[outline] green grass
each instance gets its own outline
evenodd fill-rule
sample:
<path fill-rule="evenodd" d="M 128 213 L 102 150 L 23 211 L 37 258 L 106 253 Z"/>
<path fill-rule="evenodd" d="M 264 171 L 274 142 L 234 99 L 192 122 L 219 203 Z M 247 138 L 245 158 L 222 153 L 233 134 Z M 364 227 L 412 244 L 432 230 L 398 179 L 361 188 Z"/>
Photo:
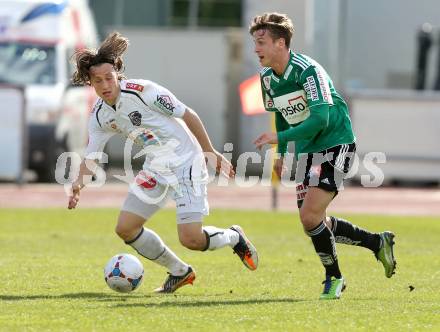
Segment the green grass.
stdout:
<path fill-rule="evenodd" d="M 247 271 L 229 248 L 211 252 L 192 252 L 180 246 L 177 240 L 174 211 L 162 211 L 152 219 L 148 226 L 158 232 L 174 251 L 197 270 L 197 277 L 194 287 L 186 286 L 173 295 L 156 295 L 151 292 L 164 281 L 166 274 L 164 269 L 142 258 L 146 273 L 143 285 L 134 294 L 122 295 L 111 291 L 103 281 L 102 268 L 110 257 L 119 252 L 136 253 L 131 248 L 124 245 L 113 232 L 118 210 L 101 209 L 87 210 L 28 209 L 24 210 L 0 210 L 0 331 L 44 330 L 73 331 L 280 331 L 365 331 L 440 330 L 440 219 L 423 217 L 343 216 L 360 226 L 375 231 L 391 229 L 397 234 L 395 252 L 398 263 L 397 275 L 390 279 L 385 278 L 382 267 L 366 249 L 338 244 L 339 263 L 349 285 L 341 300 L 327 302 L 317 301 L 322 288 L 323 270 L 310 242 L 303 232 L 296 215 L 281 213 L 214 210 L 205 223 L 225 227 L 235 223 L 241 224 L 259 250 L 260 266 L 256 272 Z M 408 286 L 415 288 L 411 293 Z"/>

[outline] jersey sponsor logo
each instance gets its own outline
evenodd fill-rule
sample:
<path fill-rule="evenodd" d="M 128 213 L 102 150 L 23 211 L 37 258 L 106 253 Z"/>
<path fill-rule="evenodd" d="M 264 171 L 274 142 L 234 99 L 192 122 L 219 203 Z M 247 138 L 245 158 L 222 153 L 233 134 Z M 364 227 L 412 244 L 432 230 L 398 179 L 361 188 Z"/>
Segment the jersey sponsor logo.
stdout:
<path fill-rule="evenodd" d="M 141 171 L 136 178 L 136 183 L 144 188 L 151 190 L 152 189 L 157 186 L 157 181 L 152 177 L 146 174 L 145 172 Z"/>
<path fill-rule="evenodd" d="M 138 128 L 138 129 L 132 131 L 132 132 L 128 133 L 127 137 L 133 141 L 137 146 L 142 147 L 150 146 L 155 145 L 160 145 L 159 141 L 155 134 L 153 132 L 143 128 Z"/>
<path fill-rule="evenodd" d="M 270 89 L 271 77 L 269 76 L 267 76 L 263 78 L 263 82 L 264 86 L 268 91 Z"/>
<path fill-rule="evenodd" d="M 313 101 L 315 101 L 319 100 L 319 97 L 317 88 L 315 80 L 313 76 L 308 76 L 306 79 L 307 82 L 304 85 L 304 89 L 306 93 L 307 99 L 309 99 Z"/>
<path fill-rule="evenodd" d="M 140 126 L 141 124 L 142 116 L 139 111 L 134 111 L 130 113 L 129 112 L 128 116 L 131 122 L 134 126 Z"/>
<path fill-rule="evenodd" d="M 310 100 L 311 98 L 310 87 L 308 82 L 305 82 L 303 85 L 304 91 L 306 92 L 306 96 L 307 100 Z"/>
<path fill-rule="evenodd" d="M 299 90 L 294 92 L 281 96 L 274 98 L 274 106 L 278 109 L 289 124 L 295 124 L 303 121 L 310 116 L 310 111 L 305 98 L 306 96 L 304 90 Z"/>
<path fill-rule="evenodd" d="M 325 101 L 329 103 L 332 103 L 332 99 L 329 86 L 327 81 L 320 70 L 318 70 L 316 71 L 319 83 L 319 85 L 324 102 Z"/>
<path fill-rule="evenodd" d="M 142 92 L 144 88 L 144 86 L 138 84 L 132 83 L 127 83 L 126 86 L 127 89 L 138 90 L 136 91 Z"/>
<path fill-rule="evenodd" d="M 305 99 L 301 96 L 288 100 L 289 106 L 284 107 L 280 108 L 280 110 L 285 117 L 299 113 L 303 112 L 307 107 L 307 104 Z"/>
<path fill-rule="evenodd" d="M 157 95 L 156 99 L 157 100 L 153 103 L 157 106 L 168 113 L 172 113 L 174 111 L 175 107 L 172 102 L 171 97 L 167 95 Z"/>

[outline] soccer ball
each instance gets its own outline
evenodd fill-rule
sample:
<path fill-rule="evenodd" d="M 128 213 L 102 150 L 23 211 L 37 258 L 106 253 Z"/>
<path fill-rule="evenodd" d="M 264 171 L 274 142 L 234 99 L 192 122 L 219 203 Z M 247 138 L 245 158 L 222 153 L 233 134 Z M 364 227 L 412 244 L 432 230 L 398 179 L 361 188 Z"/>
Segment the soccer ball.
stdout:
<path fill-rule="evenodd" d="M 138 288 L 142 283 L 144 272 L 143 266 L 139 259 L 133 255 L 129 254 L 119 254 L 112 257 L 106 265 L 104 269 L 104 277 L 107 284 L 112 290 L 123 293 L 128 293 Z"/>

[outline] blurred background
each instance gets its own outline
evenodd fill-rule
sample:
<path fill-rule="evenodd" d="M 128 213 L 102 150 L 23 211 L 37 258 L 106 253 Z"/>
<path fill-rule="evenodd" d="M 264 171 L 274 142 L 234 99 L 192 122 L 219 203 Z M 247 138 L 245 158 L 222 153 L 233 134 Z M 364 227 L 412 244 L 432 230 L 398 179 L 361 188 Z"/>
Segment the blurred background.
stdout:
<path fill-rule="evenodd" d="M 69 79 L 73 69 L 68 60 L 76 49 L 86 46 L 95 47 L 110 32 L 117 30 L 127 37 L 131 44 L 125 57 L 127 77 L 153 80 L 170 89 L 177 97 L 200 115 L 216 148 L 223 153 L 225 143 L 233 143 L 232 157 L 235 163 L 241 152 L 255 151 L 252 142 L 259 134 L 271 129 L 271 117 L 262 110 L 259 87 L 255 77 L 260 68 L 253 50 L 253 42 L 248 32 L 248 24 L 255 15 L 268 11 L 286 13 L 292 18 L 295 28 L 293 51 L 310 55 L 326 68 L 337 88 L 348 101 L 358 144 L 360 167 L 355 179 L 369 172 L 362 162 L 370 152 L 384 152 L 387 162 L 379 164 L 385 175 L 385 183 L 396 184 L 438 185 L 440 178 L 440 93 L 440 3 L 436 0 L 424 0 L 423 6 L 411 0 L 368 1 L 330 0 L 275 0 L 271 1 L 245 0 L 98 0 L 45 1 L 0 0 L 0 101 L 1 119 L 0 178 L 4 181 L 54 181 L 57 156 L 64 151 L 82 151 L 87 141 L 86 121 L 95 97 L 89 88 L 71 86 Z M 122 164 L 122 140 L 112 139 L 106 148 L 114 165 Z M 247 167 L 249 174 L 261 174 L 263 164 L 249 159 Z"/>

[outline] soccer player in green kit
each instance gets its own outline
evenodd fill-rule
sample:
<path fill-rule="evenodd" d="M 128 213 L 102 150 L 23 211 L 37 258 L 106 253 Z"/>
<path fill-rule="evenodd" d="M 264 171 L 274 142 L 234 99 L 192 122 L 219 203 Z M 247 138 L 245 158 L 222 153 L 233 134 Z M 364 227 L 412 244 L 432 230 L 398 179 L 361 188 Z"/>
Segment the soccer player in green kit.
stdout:
<path fill-rule="evenodd" d="M 296 174 L 298 207 L 301 221 L 306 234 L 310 236 L 315 249 L 325 269 L 324 290 L 319 299 L 338 299 L 347 285 L 340 271 L 336 252 L 335 243 L 341 243 L 369 248 L 384 266 L 385 276 L 389 278 L 394 274 L 396 263 L 393 252 L 394 234 L 388 231 L 377 234 L 360 228 L 343 219 L 326 215 L 326 209 L 341 188 L 345 176 L 350 169 L 356 146 L 347 106 L 345 102 L 335 89 L 331 80 L 326 72 L 316 61 L 305 55 L 294 52 L 289 48 L 294 29 L 291 21 L 286 15 L 277 13 L 265 13 L 254 18 L 249 29 L 255 44 L 255 51 L 263 68 L 260 74 L 261 85 L 265 109 L 270 112 L 275 112 L 276 132 L 267 132 L 260 135 L 254 143 L 259 150 L 266 144 L 278 144 L 279 159 L 275 160 L 274 169 L 280 177 L 283 166 L 283 157 L 287 150 L 287 142 L 295 141 L 295 154 L 298 160 Z"/>

